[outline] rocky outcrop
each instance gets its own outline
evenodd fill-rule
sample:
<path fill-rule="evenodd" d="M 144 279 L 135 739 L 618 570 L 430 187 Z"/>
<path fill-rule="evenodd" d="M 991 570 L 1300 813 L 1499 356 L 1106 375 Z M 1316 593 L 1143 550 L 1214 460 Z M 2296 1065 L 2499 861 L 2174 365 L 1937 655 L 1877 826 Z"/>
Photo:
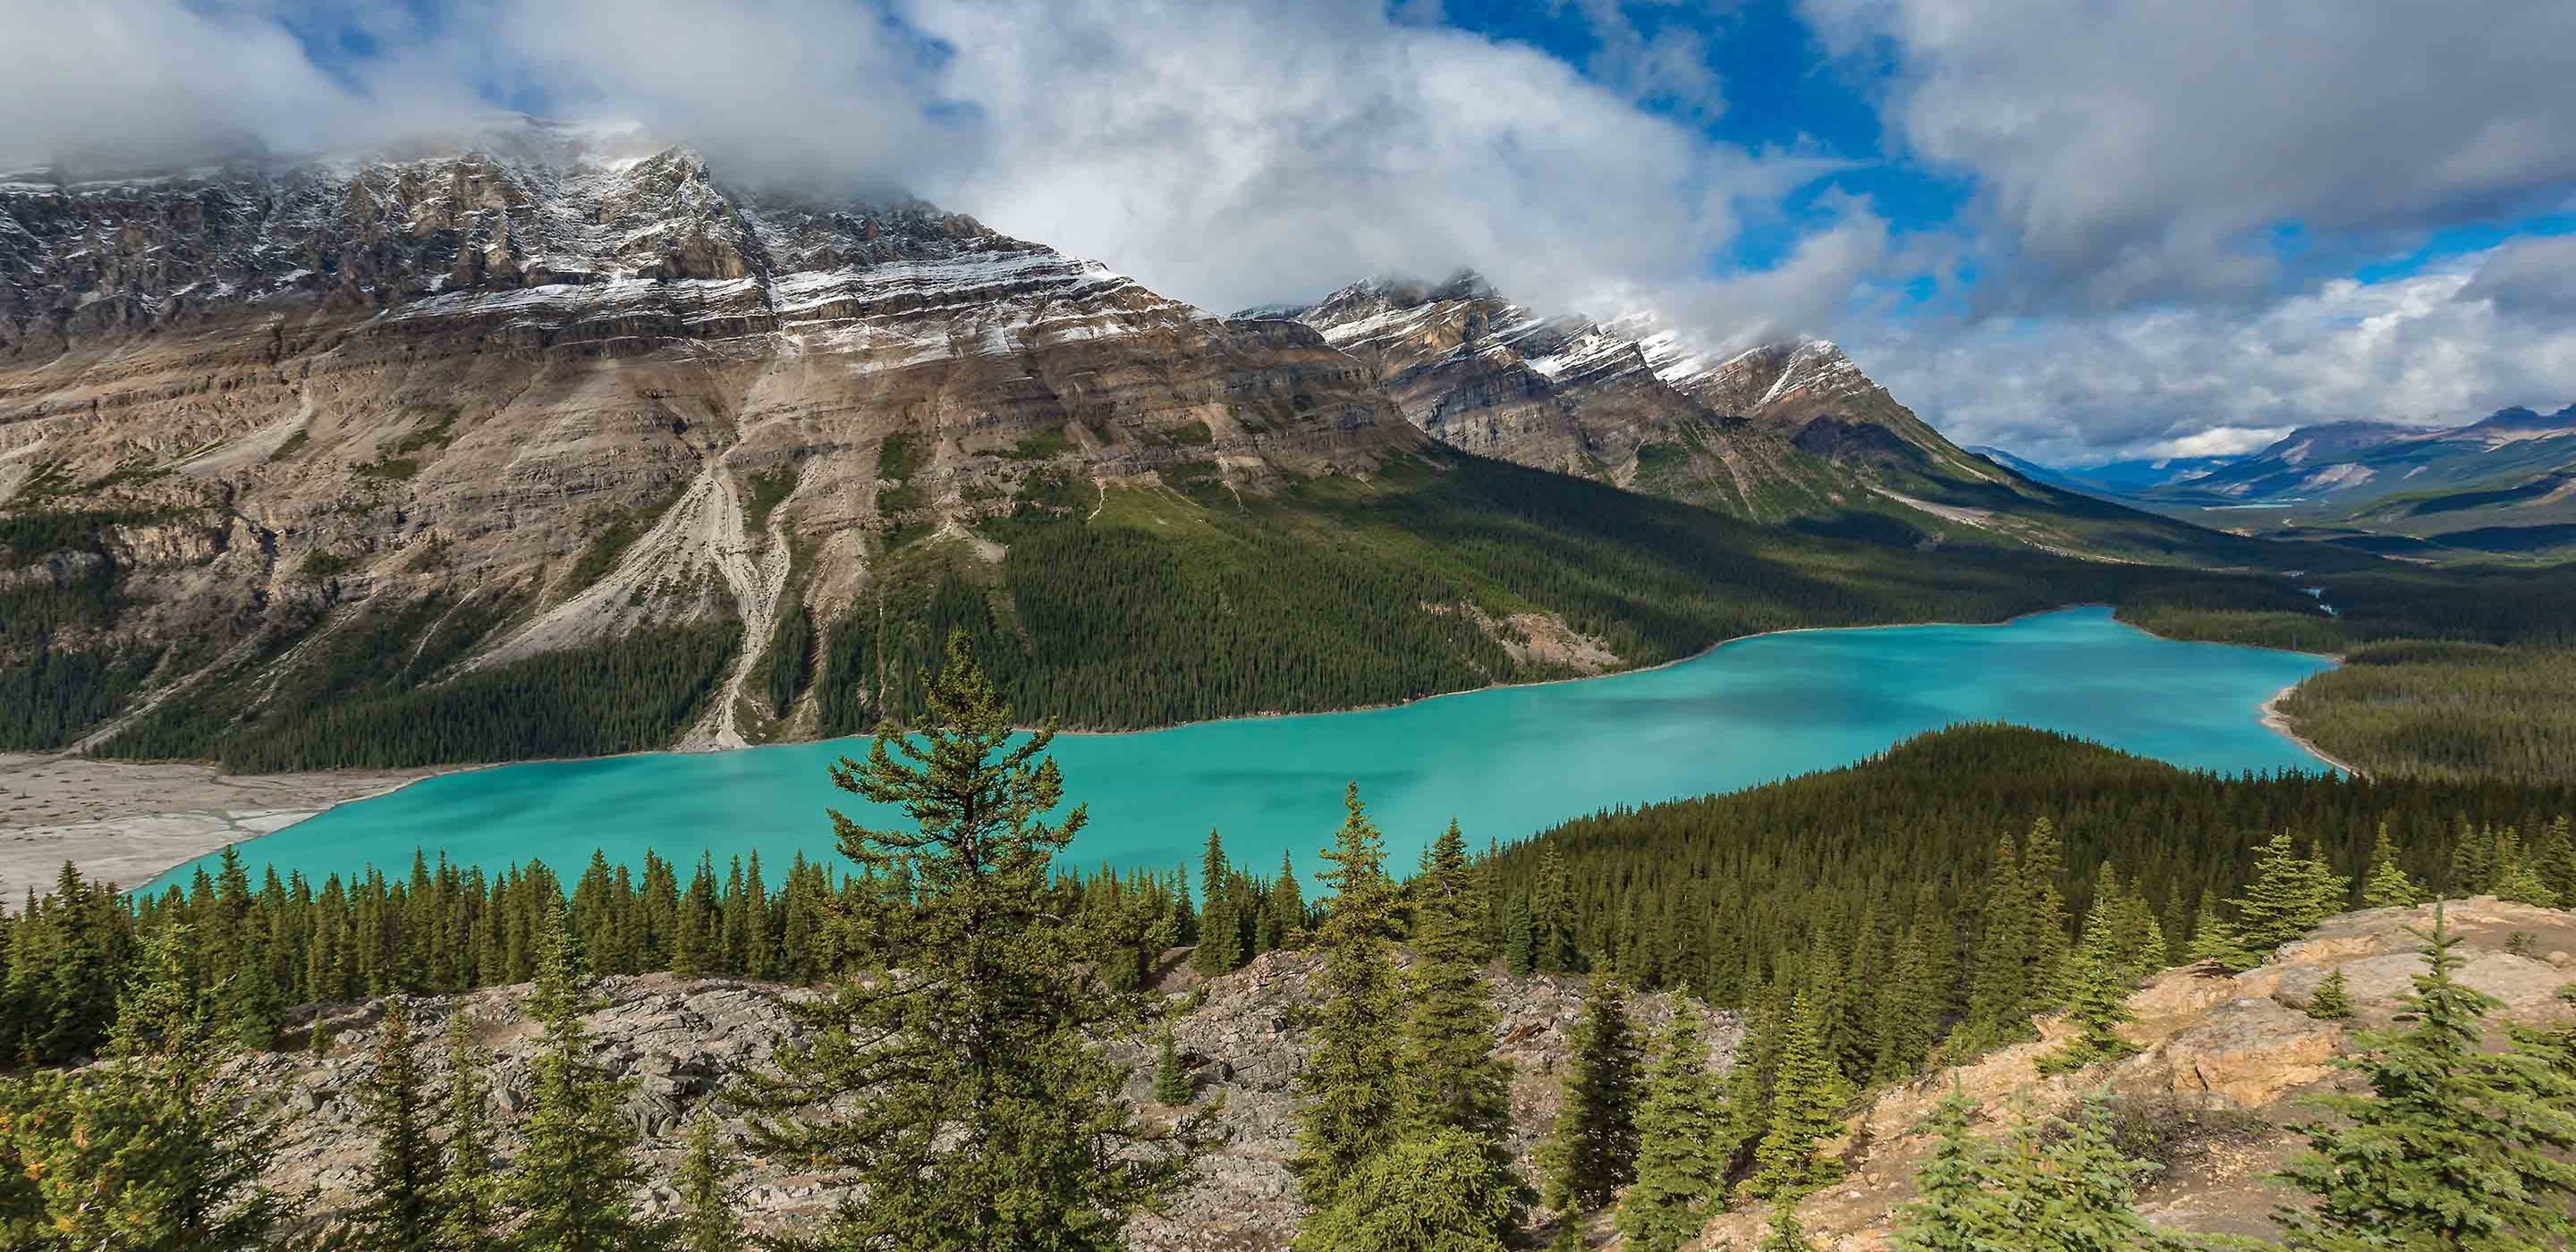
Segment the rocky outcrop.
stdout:
<path fill-rule="evenodd" d="M 1162 1213 L 1138 1217 L 1128 1233 L 1139 1249 L 1268 1249 L 1285 1247 L 1304 1211 L 1287 1164 L 1294 1151 L 1296 1092 L 1315 1008 L 1313 959 L 1294 953 L 1269 953 L 1235 974 L 1201 982 L 1173 954 L 1165 991 L 1183 1008 L 1171 1027 L 1189 1068 L 1196 1107 L 1213 1110 L 1211 1143 L 1193 1184 Z M 688 1122 L 708 1107 L 738 1135 L 743 1113 L 728 1097 L 782 1046 L 800 1036 L 782 1002 L 814 993 L 755 983 L 652 976 L 605 979 L 597 990 L 603 1005 L 587 1017 L 601 1061 L 632 1084 L 622 1111 L 643 1136 L 649 1183 L 640 1203 L 665 1212 L 675 1203 L 667 1182 L 680 1160 Z M 285 1137 L 270 1181 L 301 1197 L 299 1210 L 319 1221 L 347 1211 L 372 1142 L 360 1126 L 360 1091 L 382 1016 L 382 1002 L 328 1008 L 320 1016 L 331 1050 L 319 1058 L 307 1050 L 257 1054 L 244 1062 L 258 1089 L 279 1093 Z M 1514 1157 L 1524 1163 L 1555 1114 L 1568 1035 L 1582 997 L 1581 980 L 1540 975 L 1496 980 L 1497 1054 L 1513 1067 Z M 505 1155 L 518 1147 L 536 1035 L 523 1014 L 526 986 L 409 1001 L 421 1033 L 434 1040 L 460 1014 L 479 1045 L 495 1053 L 491 1105 Z M 783 1161 L 754 1158 L 744 1179 L 747 1220 L 758 1231 L 808 1231 L 839 1195 L 827 1180 Z M 1143 1040 L 1125 1040 L 1114 1051 L 1135 1067 L 1126 1094 L 1148 1120 L 1165 1123 L 1187 1111 L 1152 1104 L 1150 1051 Z M 1727 1065 L 1741 1033 L 1730 1014 L 1719 1014 L 1713 1034 L 1713 1063 Z M 1642 1031 L 1669 1018 L 1668 998 L 1639 995 L 1631 1012 Z M 293 1024 L 288 1043 L 309 1040 L 309 1014 Z"/>
<path fill-rule="evenodd" d="M 2057 1077 L 2041 1077 L 2034 1064 L 2069 1032 L 2061 1021 L 2041 1019 L 2041 1038 L 1883 1092 L 1854 1118 L 1847 1150 L 1850 1178 L 1801 1204 L 1801 1215 L 1820 1248 L 1851 1252 L 1885 1249 L 1896 1209 L 1912 1198 L 1911 1178 L 1932 1144 L 1920 1130 L 1935 1103 L 1955 1089 L 1978 1103 L 1980 1130 L 2000 1134 L 2023 1107 L 2042 1112 L 2067 1110 L 2087 1091 L 2106 1087 L 2134 1151 L 2143 1150 L 2162 1167 L 2141 1194 L 2141 1209 L 2161 1225 L 2206 1234 L 2269 1234 L 2271 1210 L 2285 1195 L 2263 1181 L 2300 1142 L 2291 1128 L 2308 1116 L 2301 1098 L 2351 1084 L 2336 1061 L 2349 1053 L 2355 1032 L 2389 1026 L 2425 964 L 2418 932 L 2430 926 L 2432 908 L 2361 911 L 2333 918 L 2254 969 L 2231 976 L 2202 965 L 2164 971 L 2135 992 L 2122 1034 L 2142 1050 L 2117 1064 Z M 2499 1000 L 2490 1024 L 2553 1022 L 2571 1012 L 2560 991 L 2576 983 L 2576 914 L 2482 897 L 2445 904 L 2446 920 L 2464 939 L 2462 982 Z M 2336 969 L 2344 972 L 2353 1011 L 2346 1021 L 2322 1021 L 2305 1014 L 2315 987 Z M 1758 1240 L 1763 1213 L 1730 1214 L 1713 1224 L 1706 1246 Z"/>

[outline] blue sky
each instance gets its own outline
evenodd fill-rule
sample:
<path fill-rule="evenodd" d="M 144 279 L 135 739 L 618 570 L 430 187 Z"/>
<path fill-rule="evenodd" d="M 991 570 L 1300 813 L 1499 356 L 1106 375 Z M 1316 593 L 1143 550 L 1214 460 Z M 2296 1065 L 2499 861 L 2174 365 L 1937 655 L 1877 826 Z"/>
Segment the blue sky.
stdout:
<path fill-rule="evenodd" d="M 101 148 L 187 155 L 251 132 L 281 151 L 357 148 L 402 136 L 469 133 L 493 107 L 635 126 L 698 147 L 730 178 L 801 181 L 854 197 L 899 188 L 1114 267 L 1207 308 L 1307 299 L 1360 276 L 1477 267 L 1522 302 L 1549 311 L 1654 312 L 1711 350 L 1813 334 L 1837 338 L 1872 376 L 1953 436 L 2060 462 L 2242 449 L 2309 422 L 2361 417 L 2428 423 L 2469 420 L 2506 403 L 2553 409 L 2576 397 L 2576 5 L 2560 0 L 2480 0 L 2475 16 L 2417 0 L 1347 0 L 518 0 L 0 0 L 19 60 L 0 81 L 1 160 Z"/>

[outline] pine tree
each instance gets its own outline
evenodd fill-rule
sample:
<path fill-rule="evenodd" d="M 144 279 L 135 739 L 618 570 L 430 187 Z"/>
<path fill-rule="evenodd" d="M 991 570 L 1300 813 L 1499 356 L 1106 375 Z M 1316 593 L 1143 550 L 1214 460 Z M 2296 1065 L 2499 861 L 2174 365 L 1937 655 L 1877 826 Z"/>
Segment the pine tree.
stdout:
<path fill-rule="evenodd" d="M 439 1196 L 441 1252 L 492 1252 L 500 1246 L 497 1232 L 501 1222 L 502 1184 L 495 1170 L 487 1108 L 488 1088 L 484 1072 L 490 1056 L 472 1045 L 469 1025 L 461 1008 L 452 1015 L 447 1032 L 448 1084 L 443 1103 L 448 1127 Z"/>
<path fill-rule="evenodd" d="M 755 1079 L 751 1096 L 772 1115 L 755 1122 L 755 1140 L 769 1151 L 810 1163 L 854 1192 L 821 1231 L 821 1244 L 834 1249 L 897 1247 L 912 1252 L 1041 1246 L 1058 1252 L 1114 1248 L 1128 1214 L 1175 1189 L 1187 1175 L 1186 1143 L 1143 1129 L 1118 1094 L 1128 1076 L 1097 1040 L 1144 1029 L 1144 1000 L 1106 987 L 1092 968 L 1093 936 L 1048 907 L 1052 859 L 1076 837 L 1088 814 L 1077 804 L 1052 826 L 1040 819 L 1063 803 L 1062 774 L 1047 752 L 1052 729 L 1021 737 L 959 632 L 929 688 L 920 736 L 880 729 L 864 763 L 843 760 L 831 770 L 835 786 L 911 818 L 912 830 L 869 828 L 833 812 L 839 850 L 892 889 L 882 919 L 902 961 L 873 980 L 841 983 L 830 996 L 792 1007 L 807 1036 Z"/>
<path fill-rule="evenodd" d="M 271 1105 L 241 1079 L 224 1073 L 225 1054 L 201 997 L 191 990 L 188 925 L 172 922 L 146 938 L 100 1063 L 75 1071 L 44 1069 L 0 1083 L 0 1246 L 35 1249 L 161 1249 L 214 1252 L 262 1247 L 283 1212 L 279 1199 L 257 1181 L 277 1136 Z"/>
<path fill-rule="evenodd" d="M 2089 912 L 2082 942 L 2074 962 L 2073 989 L 2067 1015 L 2078 1033 L 2037 1063 L 2041 1073 L 2062 1073 L 2134 1054 L 2138 1049 L 2116 1033 L 2116 1027 L 2130 1018 L 2126 1005 L 2131 990 L 2120 964 L 2115 926 L 2118 900 L 2098 893 Z"/>
<path fill-rule="evenodd" d="M 1991 1046 L 2028 1037 L 2032 1031 L 2027 1010 L 2033 991 L 2030 975 L 2032 962 L 2030 918 L 2034 901 L 2010 841 L 2000 844 L 1979 913 L 1979 939 L 1970 968 L 1970 984 L 1967 1010 L 1951 1036 L 1953 1054 L 1970 1055 Z"/>
<path fill-rule="evenodd" d="M 1534 917 L 1529 896 L 1523 892 L 1512 895 L 1509 915 L 1505 922 L 1503 952 L 1506 968 L 1515 975 L 1526 976 L 1536 971 L 1537 943 Z"/>
<path fill-rule="evenodd" d="M 1936 1147 L 1913 1178 L 1917 1198 L 1899 1210 L 1892 1243 L 1901 1252 L 2013 1252 L 2014 1219 L 2009 1200 L 1992 1164 L 1990 1151 L 1972 1136 L 1969 1120 L 1975 1104 L 1955 1089 L 1936 1105 L 1927 1127 L 1936 1137 Z"/>
<path fill-rule="evenodd" d="M 2028 912 L 2022 920 L 2028 928 L 2026 998 L 2015 1019 L 2025 1026 L 2032 1014 L 2051 1011 L 2063 1004 L 2068 996 L 2072 944 L 2068 938 L 2069 922 L 2060 880 L 2064 869 L 2054 821 L 2044 816 L 2035 819 L 2023 842 L 2020 869 Z"/>
<path fill-rule="evenodd" d="M 1310 1205 L 1327 1207 L 1344 1181 L 1392 1141 L 1398 1128 L 1404 1092 L 1396 1080 L 1403 1005 L 1392 952 L 1394 889 L 1384 873 L 1381 836 L 1368 819 L 1354 784 L 1345 791 L 1346 819 L 1323 858 L 1332 866 L 1319 876 L 1335 893 L 1312 941 L 1324 960 L 1318 987 L 1323 999 L 1307 1066 L 1297 1079 L 1301 1095 L 1296 1170 Z"/>
<path fill-rule="evenodd" d="M 1663 1036 L 1637 1119 L 1640 1141 L 1634 1182 L 1621 1198 L 1615 1223 L 1627 1245 L 1643 1252 L 1672 1252 L 1697 1236 L 1712 1215 L 1724 1209 L 1727 1159 L 1724 1149 L 1726 1114 L 1720 1084 L 1708 1069 L 1708 1047 L 1699 1010 L 1687 999 L 1678 999 L 1671 1024 Z"/>
<path fill-rule="evenodd" d="M 2216 928 L 2207 939 L 2195 938 L 2195 956 L 2204 953 L 2226 968 L 2239 971 L 2252 968 L 2279 947 L 2304 936 L 2308 930 L 2341 909 L 2349 882 L 2314 857 L 2298 855 L 2287 832 L 2274 835 L 2258 855 L 2251 880 L 2236 903 L 2235 923 Z"/>
<path fill-rule="evenodd" d="M 1494 1168 L 1480 1139 L 1457 1129 L 1414 1127 L 1360 1165 L 1336 1189 L 1336 1200 L 1313 1214 L 1301 1226 L 1292 1245 L 1298 1252 L 1491 1252 L 1507 1245 L 1498 1233 L 1513 1228 L 1521 1200 L 1508 1172 Z"/>
<path fill-rule="evenodd" d="M 1840 1161 L 1822 1154 L 1820 1145 L 1843 1132 L 1840 1114 L 1851 1093 L 1824 1055 L 1815 1014 L 1807 998 L 1801 995 L 1787 1017 L 1773 1087 L 1767 1128 L 1755 1154 L 1755 1172 L 1742 1189 L 1748 1197 L 1769 1199 L 1783 1205 L 1841 1177 Z"/>
<path fill-rule="evenodd" d="M 1509 1118 L 1508 1071 L 1492 1054 L 1496 1018 L 1484 978 L 1475 930 L 1483 906 L 1477 898 L 1462 835 L 1454 820 L 1427 850 L 1423 872 L 1410 884 L 1417 901 L 1400 1059 L 1406 1117 L 1420 1124 L 1455 1128 L 1499 1146 Z"/>
<path fill-rule="evenodd" d="M 683 1162 L 673 1181 L 681 1206 L 673 1245 L 675 1252 L 741 1252 L 748 1244 L 737 1212 L 742 1194 L 735 1180 L 741 1169 L 714 1118 L 712 1109 L 705 1109 L 692 1121 Z"/>
<path fill-rule="evenodd" d="M 2341 1117 L 2318 1120 L 2304 1128 L 2311 1152 L 2291 1165 L 2282 1176 L 2314 1197 L 2313 1205 L 2278 1213 L 2297 1252 L 2338 1252 L 2383 1247 L 2518 1249 L 2562 1244 L 2576 1233 L 2567 1205 L 2576 1194 L 2576 1167 L 2565 1158 L 2576 1142 L 2576 1078 L 2522 1042 L 2502 1053 L 2482 1052 L 2483 1018 L 2497 1002 L 2457 981 L 2459 940 L 2437 906 L 2431 931 L 2419 932 L 2429 945 L 2427 971 L 2415 977 L 2397 1028 L 2358 1036 L 2358 1051 L 2341 1062 L 2368 1082 L 2372 1096 L 2336 1095 L 2320 1102 Z"/>
<path fill-rule="evenodd" d="M 1200 972 L 1211 976 L 1229 972 L 1243 964 L 1240 923 L 1234 912 L 1230 888 L 1231 873 L 1217 830 L 1210 830 L 1202 866 L 1202 909 L 1198 943 L 1192 954 L 1192 966 Z"/>
<path fill-rule="evenodd" d="M 1807 1239 L 1802 1224 L 1796 1216 L 1794 1198 L 1785 1197 L 1775 1202 L 1764 1240 L 1759 1246 L 1760 1252 L 1815 1252 L 1813 1245 Z"/>
<path fill-rule="evenodd" d="M 360 1231 L 369 1252 L 430 1252 L 437 1248 L 438 1200 L 443 1176 L 438 1148 L 430 1138 L 431 1101 L 408 1006 L 401 996 L 388 1000 L 372 1069 L 362 1088 L 365 1127 L 375 1139 L 375 1150 L 361 1184 Z"/>
<path fill-rule="evenodd" d="M 2368 908 L 2411 907 L 2421 902 L 2422 892 L 2400 866 L 2386 823 L 2382 822 L 2378 827 L 2366 882 L 2363 889 L 2363 904 Z"/>
<path fill-rule="evenodd" d="M 1157 1103 L 1174 1106 L 1188 1104 L 1194 1099 L 1194 1088 L 1171 1031 L 1167 1028 L 1157 1036 L 1156 1062 L 1152 1082 L 1152 1096 Z"/>
<path fill-rule="evenodd" d="M 536 934 L 537 968 L 528 1008 L 543 1032 L 531 1072 L 525 1149 L 517 1159 L 505 1195 L 521 1221 L 513 1246 L 520 1252 L 612 1252 L 649 1243 L 658 1232 L 634 1213 L 630 1195 L 643 1176 L 631 1153 L 635 1133 L 617 1112 L 623 1088 L 592 1058 L 590 1036 L 580 1018 L 592 1006 L 578 976 L 559 905 L 545 903 Z"/>
<path fill-rule="evenodd" d="M 2342 1020 L 2350 1017 L 2352 1012 L 2346 975 L 2342 967 L 2337 967 L 2322 980 L 2312 994 L 2306 1013 L 2310 1018 L 2320 1020 Z"/>
<path fill-rule="evenodd" d="M 1305 906 L 1290 856 L 1283 851 L 1278 875 L 1272 880 L 1271 893 L 1264 911 L 1263 925 L 1269 930 L 1262 945 L 1266 952 L 1294 947 L 1301 941 L 1300 934 L 1307 922 Z"/>
<path fill-rule="evenodd" d="M 1639 1078 L 1639 1050 L 1629 1027 L 1625 989 L 1610 971 L 1597 971 L 1590 980 L 1583 1006 L 1570 1035 L 1563 1102 L 1548 1139 L 1540 1150 L 1543 1198 L 1548 1207 L 1564 1212 L 1599 1208 L 1634 1177 L 1639 1138 L 1636 1118 Z"/>
<path fill-rule="evenodd" d="M 2117 1149 L 2103 1092 L 2088 1092 L 2072 1119 L 2063 1123 L 2064 1134 L 2042 1151 L 2039 1202 L 2028 1210 L 2036 1217 L 2025 1228 L 2046 1241 L 2045 1246 L 2071 1252 L 2141 1252 L 2162 1242 L 2134 1208 L 2137 1182 L 2156 1167 L 2150 1162 L 2130 1158 Z"/>

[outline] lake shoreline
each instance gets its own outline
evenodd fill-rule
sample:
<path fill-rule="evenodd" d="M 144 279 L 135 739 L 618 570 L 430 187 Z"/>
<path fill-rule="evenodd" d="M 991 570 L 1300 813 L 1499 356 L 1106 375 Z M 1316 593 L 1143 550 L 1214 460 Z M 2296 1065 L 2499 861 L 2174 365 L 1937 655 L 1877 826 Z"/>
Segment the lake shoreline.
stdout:
<path fill-rule="evenodd" d="M 1140 729 L 1060 729 L 1064 738 L 1110 738 L 1162 733 L 1229 722 L 1271 721 L 1395 710 L 1451 698 L 1500 691 L 1539 688 L 1649 674 L 1700 661 L 1728 647 L 1775 636 L 1837 632 L 1947 628 L 2000 629 L 2035 618 L 2085 609 L 2114 608 L 2096 601 L 2035 610 L 1994 621 L 1923 621 L 1835 626 L 1791 627 L 1732 636 L 1670 661 L 1592 674 L 1484 686 L 1368 705 L 1298 712 L 1262 711 Z M 218 827 L 205 830 L 200 848 L 130 880 L 145 884 L 176 867 L 235 842 L 271 834 L 350 802 L 387 796 L 428 779 L 528 764 L 597 762 L 656 756 L 701 757 L 768 747 L 843 741 L 860 744 L 870 736 L 852 735 L 820 739 L 780 741 L 737 748 L 653 749 L 585 757 L 549 757 L 424 767 L 399 772 L 407 776 L 357 792 L 333 796 L 300 812 L 294 820 L 266 830 L 230 832 Z M 2260 724 L 2284 736 L 2317 761 L 2358 774 L 2289 730 L 2273 707 L 2292 688 L 2284 688 L 2260 706 Z M 397 771 L 315 771 L 277 777 L 332 782 L 360 775 L 376 782 Z M 2114 617 L 2112 623 L 2150 638 L 2191 643 L 2215 642 L 2171 639 Z M 137 814 L 132 820 L 164 819 L 172 814 Z M 2264 649 L 2320 657 L 2290 649 Z M 101 762 L 103 768 L 129 764 Z"/>

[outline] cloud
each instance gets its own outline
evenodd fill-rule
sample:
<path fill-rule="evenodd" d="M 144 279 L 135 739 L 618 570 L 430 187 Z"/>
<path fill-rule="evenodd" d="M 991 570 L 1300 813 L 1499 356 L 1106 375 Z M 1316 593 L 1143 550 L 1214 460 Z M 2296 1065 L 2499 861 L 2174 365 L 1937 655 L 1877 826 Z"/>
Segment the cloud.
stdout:
<path fill-rule="evenodd" d="M 1955 438 L 2074 463 L 2124 456 L 2203 455 L 2258 446 L 2290 427 L 2340 419 L 2395 420 L 2427 425 L 2464 423 L 2511 404 L 2555 407 L 2576 400 L 2576 319 L 2526 302 L 2538 275 L 2554 275 L 2558 298 L 2567 291 L 2569 253 L 2554 241 L 2516 241 L 2429 272 L 2372 284 L 2340 278 L 2248 310 L 2232 306 L 2180 307 L 1884 330 L 1855 347 L 1882 383 Z"/>
<path fill-rule="evenodd" d="M 1834 50 L 1893 65 L 1883 107 L 1888 122 L 1919 159 L 1977 177 L 1977 229 L 1989 264 L 1977 298 L 2003 313 L 2114 309 L 2180 299 L 2262 300 L 2285 269 L 2266 233 L 2288 222 L 2333 242 L 2368 243 L 2560 201 L 2576 172 L 2576 6 L 2561 0 L 2489 0 L 2470 9 L 2414 0 L 2090 0 L 1803 0 L 1805 13 Z"/>
<path fill-rule="evenodd" d="M 1338 283 L 1388 270 L 1431 275 L 1475 265 L 1516 296 L 1544 307 L 1582 307 L 1612 291 L 1723 286 L 1699 281 L 1740 228 L 1742 203 L 1772 201 L 1832 168 L 1810 156 L 1757 154 L 1715 143 L 1531 47 L 1389 20 L 1373 0 L 1319 0 L 1305 5 L 1160 3 L 1155 0 L 920 0 L 905 12 L 922 30 L 958 50 L 944 82 L 988 117 L 993 150 L 939 198 L 970 207 L 997 227 L 1111 261 L 1151 284 L 1219 308 L 1315 296 Z"/>

